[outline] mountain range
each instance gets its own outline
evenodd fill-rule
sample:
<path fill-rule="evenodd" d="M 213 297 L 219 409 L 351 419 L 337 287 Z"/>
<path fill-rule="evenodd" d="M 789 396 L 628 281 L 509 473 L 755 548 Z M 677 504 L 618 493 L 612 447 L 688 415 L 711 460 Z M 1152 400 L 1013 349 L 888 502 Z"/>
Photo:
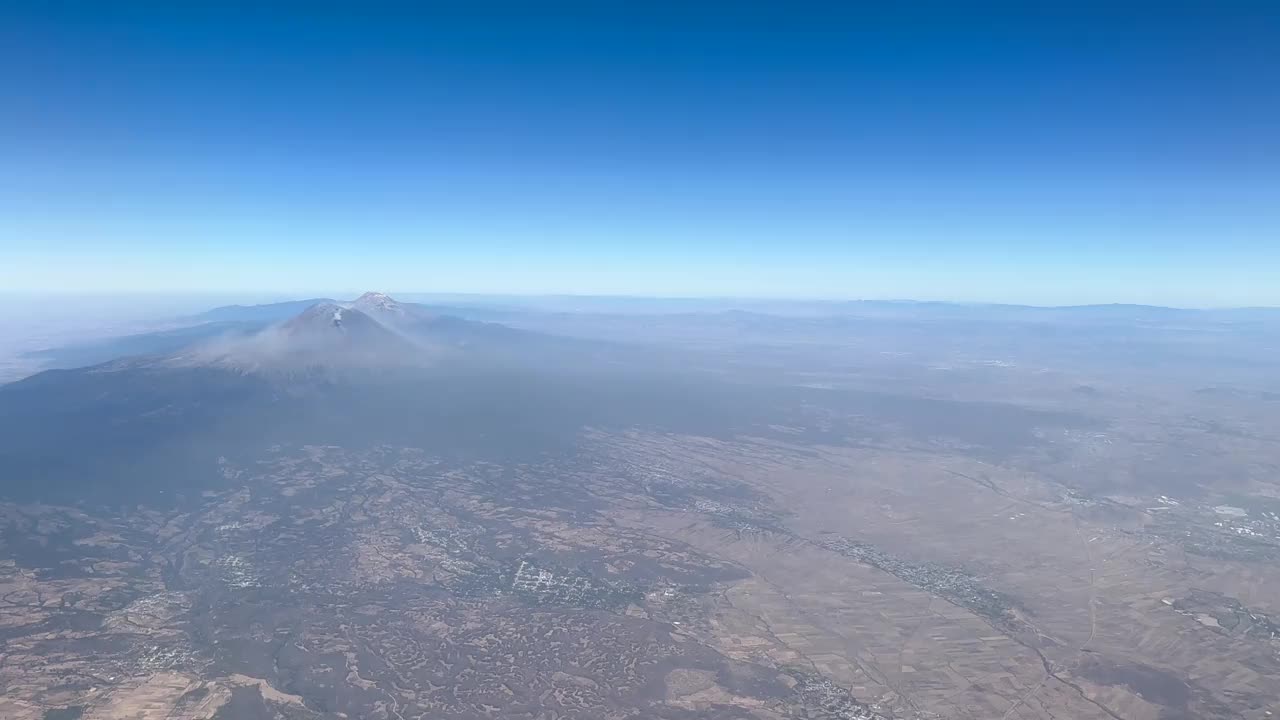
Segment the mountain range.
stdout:
<path fill-rule="evenodd" d="M 419 304 L 402 302 L 380 292 L 368 292 L 350 302 L 321 298 L 246 306 L 236 305 L 221 307 L 174 321 L 176 327 L 44 349 L 27 354 L 46 368 L 67 369 L 99 365 L 112 361 L 197 364 L 208 363 L 254 370 L 307 365 L 335 366 L 436 363 L 454 361 L 472 364 L 564 362 L 587 355 L 617 352 L 613 344 L 515 328 L 502 324 L 468 319 Z M 338 312 L 341 322 L 329 323 Z"/>
<path fill-rule="evenodd" d="M 156 335 L 146 352 L 87 366 L 46 371 L 0 387 L 0 496 L 47 501 L 125 501 L 178 495 L 219 482 L 219 457 L 251 457 L 272 444 L 397 444 L 468 456 L 547 452 L 573 437 L 586 424 L 610 422 L 620 406 L 666 413 L 656 394 L 607 374 L 610 365 L 625 362 L 626 351 L 607 342 L 565 338 L 444 315 L 375 292 L 348 302 L 320 301 L 222 312 L 225 317 L 192 330 Z"/>

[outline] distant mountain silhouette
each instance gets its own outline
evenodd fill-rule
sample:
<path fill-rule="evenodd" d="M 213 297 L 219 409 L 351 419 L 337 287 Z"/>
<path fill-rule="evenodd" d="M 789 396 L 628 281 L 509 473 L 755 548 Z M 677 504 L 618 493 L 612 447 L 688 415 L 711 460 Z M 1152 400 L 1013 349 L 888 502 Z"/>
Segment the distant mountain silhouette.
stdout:
<path fill-rule="evenodd" d="M 189 318 L 194 325 L 45 349 L 27 355 L 51 368 L 77 368 L 117 361 L 178 364 L 217 364 L 249 371 L 307 366 L 376 366 L 451 362 L 516 365 L 569 363 L 607 353 L 622 355 L 613 343 L 573 338 L 467 319 L 419 304 L 400 302 L 384 293 L 368 292 L 349 302 L 319 299 L 246 306 L 224 306 Z M 331 322 L 340 310 L 341 323 Z"/>
<path fill-rule="evenodd" d="M 384 293 L 378 292 L 366 292 L 356 299 L 350 306 L 381 320 L 393 322 L 397 319 L 429 314 L 416 305 L 400 303 Z"/>
<path fill-rule="evenodd" d="M 219 322 L 228 321 L 274 323 L 289 318 L 314 305 L 326 303 L 336 303 L 336 300 L 329 298 L 312 298 L 310 299 L 292 300 L 252 305 L 231 305 L 217 307 L 197 314 L 188 318 L 193 322 Z"/>
<path fill-rule="evenodd" d="M 217 366 L 248 372 L 295 372 L 309 368 L 368 368 L 425 364 L 431 359 L 425 350 L 359 310 L 323 301 L 311 306 L 289 319 L 248 336 L 220 339 L 209 343 L 197 344 L 155 362 L 171 366 Z"/>

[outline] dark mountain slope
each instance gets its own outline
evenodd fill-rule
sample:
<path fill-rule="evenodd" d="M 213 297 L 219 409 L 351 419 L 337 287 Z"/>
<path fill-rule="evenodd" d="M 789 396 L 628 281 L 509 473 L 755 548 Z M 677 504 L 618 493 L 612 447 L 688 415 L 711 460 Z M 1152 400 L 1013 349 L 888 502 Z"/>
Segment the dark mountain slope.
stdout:
<path fill-rule="evenodd" d="M 195 344 L 226 338 L 244 337 L 260 331 L 267 327 L 267 323 L 248 321 L 217 321 L 191 326 L 105 339 L 53 348 L 28 353 L 24 356 L 40 361 L 43 367 L 49 369 L 60 369 L 90 366 L 129 356 L 150 355 L 168 355 Z"/>
<path fill-rule="evenodd" d="M 461 459 L 528 461 L 571 450 L 587 428 L 616 432 L 630 428 L 722 438 L 747 435 L 832 444 L 904 433 L 925 438 L 953 438 L 994 459 L 1038 442 L 1036 428 L 1088 426 L 1086 418 L 989 403 L 975 403 L 771 385 L 743 385 L 698 375 L 638 371 L 560 372 L 538 369 L 435 367 L 348 368 L 338 373 L 320 366 L 298 373 L 247 373 L 220 367 L 167 367 L 120 363 L 96 368 L 48 372 L 0 388 L 0 497 L 52 502 L 163 503 L 198 500 L 200 490 L 222 484 L 219 457 L 250 463 L 270 445 L 406 446 Z"/>

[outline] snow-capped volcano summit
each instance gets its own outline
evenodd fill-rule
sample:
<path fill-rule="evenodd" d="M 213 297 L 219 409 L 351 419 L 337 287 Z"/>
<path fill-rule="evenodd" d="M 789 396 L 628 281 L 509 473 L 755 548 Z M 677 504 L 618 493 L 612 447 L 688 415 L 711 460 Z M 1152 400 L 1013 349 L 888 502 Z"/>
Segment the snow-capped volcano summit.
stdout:
<path fill-rule="evenodd" d="M 437 312 L 436 308 L 411 302 L 401 302 L 382 292 L 367 292 L 352 300 L 324 299 L 286 302 L 259 306 L 230 306 L 215 310 L 216 322 L 184 344 L 169 340 L 174 345 L 146 355 L 120 359 L 124 366 L 200 367 L 211 366 L 246 371 L 291 371 L 297 368 L 338 367 L 352 368 L 385 367 L 528 367 L 547 364 L 560 367 L 577 362 L 602 349 L 585 342 Z"/>
<path fill-rule="evenodd" d="M 279 328 L 282 333 L 295 336 L 313 334 L 327 334 L 340 333 L 346 335 L 375 334 L 384 330 L 379 323 L 365 313 L 353 308 L 346 308 L 333 303 L 319 303 L 308 308 L 299 314 L 281 324 Z"/>
<path fill-rule="evenodd" d="M 352 303 L 352 307 L 368 313 L 378 313 L 403 316 L 408 313 L 406 307 L 386 294 L 379 292 L 366 292 Z"/>
<path fill-rule="evenodd" d="M 380 292 L 366 292 L 347 306 L 366 314 L 373 319 L 403 335 L 417 339 L 423 325 L 434 322 L 437 318 L 435 314 L 420 305 L 412 303 L 401 303 L 388 295 Z"/>
<path fill-rule="evenodd" d="M 249 336 L 201 346 L 179 356 L 183 363 L 205 363 L 247 370 L 284 369 L 300 367 L 362 367 L 419 364 L 427 359 L 421 348 L 360 310 L 328 302 L 315 304 L 289 319 Z"/>

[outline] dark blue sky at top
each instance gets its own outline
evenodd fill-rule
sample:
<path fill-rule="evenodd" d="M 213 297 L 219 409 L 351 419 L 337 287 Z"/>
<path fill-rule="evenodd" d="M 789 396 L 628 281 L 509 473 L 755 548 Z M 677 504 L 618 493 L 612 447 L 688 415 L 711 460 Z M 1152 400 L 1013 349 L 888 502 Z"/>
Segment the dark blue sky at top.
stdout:
<path fill-rule="evenodd" d="M 1045 302 L 1116 299 L 1199 304 L 1280 302 L 1280 292 L 1261 284 L 1260 267 L 1280 267 L 1280 8 L 1274 3 L 404 3 L 41 3 L 0 7 L 0 212 L 0 246 L 13 250 L 13 282 L 55 287 L 248 289 L 364 286 L 428 290 L 947 297 Z"/>

